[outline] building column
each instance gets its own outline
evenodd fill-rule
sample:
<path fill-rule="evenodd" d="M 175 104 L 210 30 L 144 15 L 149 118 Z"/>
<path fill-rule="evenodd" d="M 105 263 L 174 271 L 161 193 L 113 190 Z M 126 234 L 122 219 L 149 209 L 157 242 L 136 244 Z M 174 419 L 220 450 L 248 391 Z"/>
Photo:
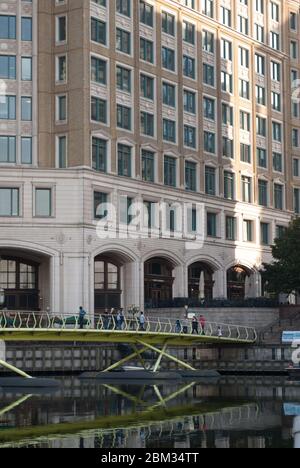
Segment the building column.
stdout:
<path fill-rule="evenodd" d="M 183 297 L 188 298 L 189 296 L 189 286 L 188 288 L 189 282 L 189 268 L 188 266 L 184 266 L 183 269 L 183 276 L 182 280 L 183 284 Z"/>
<path fill-rule="evenodd" d="M 62 260 L 60 255 L 50 258 L 49 264 L 50 272 L 49 278 L 50 278 L 49 282 L 50 294 L 50 312 L 55 313 L 64 313 L 63 305 L 64 307 L 63 299 L 64 289 L 63 278 L 63 274 L 61 274 Z"/>
<path fill-rule="evenodd" d="M 300 449 L 300 416 L 296 416 L 294 419 L 293 428 L 294 444 L 294 448 L 299 449 Z"/>
<path fill-rule="evenodd" d="M 185 267 L 183 265 L 179 265 L 174 268 L 174 277 L 175 277 L 173 289 L 173 297 L 185 297 L 186 288 L 184 278 L 185 280 L 185 276 L 184 271 Z"/>
<path fill-rule="evenodd" d="M 227 296 L 226 288 L 227 286 L 226 272 L 223 271 L 225 270 L 217 270 L 216 272 L 215 270 L 213 277 L 214 281 L 213 298 L 226 298 Z"/>
<path fill-rule="evenodd" d="M 5 341 L 0 340 L 0 360 L 5 361 L 6 361 L 6 345 Z"/>
<path fill-rule="evenodd" d="M 143 308 L 143 304 L 141 303 L 141 299 L 140 291 L 142 287 L 142 284 L 144 277 L 141 273 L 140 262 L 132 262 L 125 264 L 122 268 L 122 284 L 123 288 L 122 301 L 122 306 L 126 309 L 133 305 L 138 307 Z"/>

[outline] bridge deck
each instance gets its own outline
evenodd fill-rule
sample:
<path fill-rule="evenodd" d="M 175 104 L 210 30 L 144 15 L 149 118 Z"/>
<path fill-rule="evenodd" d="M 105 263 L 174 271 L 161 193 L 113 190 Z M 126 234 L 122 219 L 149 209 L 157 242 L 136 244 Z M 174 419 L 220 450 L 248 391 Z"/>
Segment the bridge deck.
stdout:
<path fill-rule="evenodd" d="M 123 343 L 136 344 L 143 340 L 152 345 L 162 345 L 167 342 L 169 346 L 194 346 L 198 344 L 214 344 L 218 343 L 227 344 L 239 344 L 243 345 L 255 343 L 257 336 L 256 329 L 244 326 L 206 322 L 203 328 L 199 323 L 195 330 L 191 320 L 182 320 L 178 321 L 164 318 L 146 318 L 145 323 L 141 324 L 139 318 L 124 318 L 121 323 L 117 321 L 116 316 L 102 315 L 92 318 L 86 317 L 82 326 L 78 317 L 72 317 L 65 315 L 52 315 L 41 313 L 24 313 L 18 312 L 14 313 L 2 312 L 0 316 L 0 340 L 7 341 L 27 341 L 47 342 L 62 341 L 66 342 Z"/>

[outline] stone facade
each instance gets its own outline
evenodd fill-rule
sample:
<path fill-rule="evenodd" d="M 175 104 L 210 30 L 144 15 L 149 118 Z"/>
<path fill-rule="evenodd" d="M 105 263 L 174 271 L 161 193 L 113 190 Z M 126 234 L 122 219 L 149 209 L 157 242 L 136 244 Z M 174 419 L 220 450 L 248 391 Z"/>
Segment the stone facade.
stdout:
<path fill-rule="evenodd" d="M 32 81 L 23 81 L 17 72 L 16 80 L 3 79 L 7 93 L 17 95 L 17 118 L 14 122 L 1 120 L 0 135 L 16 136 L 17 147 L 15 163 L 0 162 L 0 189 L 18 189 L 18 209 L 14 216 L 2 215 L 0 221 L 0 255 L 4 258 L 19 257 L 39 264 L 38 291 L 40 309 L 72 314 L 82 305 L 92 314 L 95 309 L 95 259 L 102 255 L 118 265 L 121 305 L 126 308 L 132 305 L 145 307 L 144 264 L 154 258 L 166 259 L 172 266 L 172 297 L 189 297 L 189 266 L 199 262 L 210 269 L 213 298 L 226 298 L 228 294 L 228 271 L 237 265 L 247 271 L 244 294 L 247 298 L 264 295 L 259 271 L 263 263 L 271 260 L 270 245 L 281 227 L 287 226 L 297 207 L 294 189 L 300 188 L 300 178 L 293 172 L 293 160 L 300 161 L 300 151 L 295 140 L 292 147 L 292 131 L 300 130 L 299 120 L 291 115 L 291 71 L 300 73 L 299 52 L 299 1 L 278 1 L 279 22 L 271 19 L 270 2 L 264 2 L 264 15 L 255 11 L 254 1 L 248 7 L 235 1 L 215 1 L 213 18 L 202 13 L 200 1 L 196 0 L 194 9 L 184 6 L 183 2 L 163 0 L 145 2 L 154 8 L 153 26 L 140 22 L 138 1 L 131 1 L 130 16 L 116 12 L 116 2 L 110 1 L 103 7 L 90 0 L 55 1 L 43 0 L 29 2 L 10 0 L 0 5 L 0 15 L 17 16 L 17 40 L 0 39 L 1 55 L 16 55 L 19 69 L 21 57 L 32 56 Z M 186 238 L 172 235 L 168 238 L 98 238 L 96 230 L 95 193 L 104 194 L 116 209 L 119 217 L 121 195 L 137 202 L 201 205 L 204 215 L 201 222 L 197 219 L 196 231 L 203 234 L 204 242 L 196 248 L 189 248 Z M 277 51 L 269 42 L 261 43 L 254 39 L 256 23 L 265 28 L 266 39 L 273 33 L 279 34 L 280 47 Z M 93 138 L 106 144 L 105 171 L 96 170 Z M 32 121 L 24 123 L 20 116 L 20 96 L 32 96 Z M 92 80 L 91 67 L 92 57 L 105 63 L 106 79 L 101 83 Z M 138 59 L 140 38 L 153 43 L 153 63 Z M 22 163 L 20 138 L 32 136 L 32 152 L 31 165 Z M 153 180 L 144 181 L 142 157 L 143 150 L 153 155 Z M 91 112 L 91 97 L 106 103 L 105 121 L 96 121 Z M 154 115 L 154 135 L 143 135 L 139 111 Z M 141 73 L 153 79 L 153 99 L 145 99 L 140 92 Z M 130 149 L 130 178 L 120 168 L 119 144 Z M 106 41 L 91 40 L 91 18 L 105 25 Z M 196 61 L 195 79 L 187 78 L 181 71 L 183 54 Z M 162 48 L 173 50 L 175 59 L 175 72 L 165 69 L 160 59 Z M 131 73 L 131 90 L 121 89 L 115 73 L 118 66 Z M 126 53 L 118 51 L 116 28 L 130 35 L 130 50 Z M 174 184 L 166 184 L 164 156 L 171 157 L 176 166 Z M 32 42 L 20 41 L 23 17 L 32 17 Z M 120 128 L 117 105 L 131 110 L 131 124 L 129 129 Z M 174 35 L 161 32 L 162 17 L 167 13 L 176 20 Z M 232 74 L 234 86 L 231 93 L 223 92 L 219 78 L 221 72 Z M 227 171 L 235 176 L 233 197 L 225 197 L 224 176 Z M 163 84 L 170 84 L 175 90 L 175 105 L 166 105 L 162 91 Z M 165 120 L 175 121 L 176 137 L 173 142 L 166 140 L 163 130 Z M 215 86 L 204 85 L 203 64 L 214 66 Z M 195 95 L 195 112 L 186 112 L 182 97 L 185 90 Z M 48 192 L 49 213 L 40 213 L 37 190 Z M 258 180 L 268 183 L 267 206 L 260 206 Z M 187 146 L 184 136 L 184 127 L 193 127 L 196 131 L 195 147 Z M 206 167 L 215 171 L 215 194 L 210 194 L 206 182 Z M 266 106 L 257 104 L 254 97 L 256 84 L 266 89 Z M 222 24 L 220 12 L 222 6 L 232 10 L 232 28 Z M 222 103 L 233 107 L 233 120 L 230 125 L 222 121 Z M 233 157 L 224 157 L 222 137 L 233 138 Z M 205 97 L 214 101 L 214 118 L 208 118 L 202 110 Z M 188 23 L 194 27 L 194 45 L 184 40 L 183 25 Z M 266 120 L 266 137 L 258 136 L 256 130 L 256 115 Z M 249 36 L 238 32 L 238 15 L 249 20 Z M 187 190 L 187 162 L 192 163 L 196 186 Z M 257 164 L 256 147 L 266 151 L 268 159 L 265 169 Z M 215 135 L 215 151 L 208 153 L 203 132 Z M 203 37 L 206 32 L 213 34 L 214 53 L 205 50 Z M 249 99 L 240 98 L 238 79 L 249 83 Z M 221 59 L 221 45 L 231 41 L 232 53 L 230 60 Z M 248 113 L 251 131 L 240 129 L 240 111 Z M 251 160 L 242 162 L 240 142 L 251 147 Z M 280 79 L 272 82 L 269 71 L 273 62 L 280 65 Z M 262 55 L 266 72 L 258 75 L 255 65 L 255 54 Z M 272 92 L 281 96 L 282 103 L 280 111 L 275 111 L 271 104 Z M 272 140 L 273 122 L 281 125 L 281 142 Z M 282 171 L 274 170 L 273 153 L 282 154 Z M 276 207 L 275 186 L 282 186 L 282 209 Z M 243 68 L 239 63 L 239 47 L 245 49 L 249 62 Z M 242 182 L 246 177 L 251 183 L 250 199 L 246 200 Z M 213 232 L 209 232 L 205 222 L 208 215 L 212 215 L 215 223 Z M 228 230 L 228 218 L 234 219 L 235 233 L 230 237 Z M 269 245 L 263 245 L 262 226 L 267 226 Z M 290 57 L 290 48 L 298 43 L 298 59 Z M 251 239 L 247 238 L 247 221 L 251 227 Z M 295 28 L 291 21 L 291 13 L 296 13 Z M 65 107 L 61 118 L 59 104 Z"/>

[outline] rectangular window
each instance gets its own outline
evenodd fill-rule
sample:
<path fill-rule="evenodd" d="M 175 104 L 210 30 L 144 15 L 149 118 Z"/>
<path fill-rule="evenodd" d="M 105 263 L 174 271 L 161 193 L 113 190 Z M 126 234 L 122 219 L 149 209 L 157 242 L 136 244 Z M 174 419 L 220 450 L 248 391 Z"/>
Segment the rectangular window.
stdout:
<path fill-rule="evenodd" d="M 0 163 L 15 163 L 16 161 L 16 137 L 14 136 L 0 136 Z"/>
<path fill-rule="evenodd" d="M 45 188 L 36 188 L 35 191 L 35 216 L 38 217 L 51 217 L 52 213 L 52 204 L 51 195 L 52 193 L 51 189 Z"/>
<path fill-rule="evenodd" d="M 126 145 L 120 144 L 118 146 L 118 175 L 121 176 L 131 177 L 132 175 L 132 148 Z"/>
<path fill-rule="evenodd" d="M 108 213 L 106 209 L 106 205 L 108 201 L 108 195 L 105 193 L 98 192 L 94 192 L 94 218 L 96 219 L 100 219 L 100 220 L 107 217 Z"/>
<path fill-rule="evenodd" d="M 15 217 L 19 216 L 19 189 L 15 188 L 0 188 L 0 216 L 3 217 Z"/>
<path fill-rule="evenodd" d="M 177 178 L 176 169 L 176 159 L 172 157 L 168 156 L 164 156 L 164 184 L 168 186 L 176 187 Z"/>
<path fill-rule="evenodd" d="M 97 171 L 102 172 L 106 172 L 107 170 L 107 141 L 99 138 L 93 137 L 92 142 L 92 168 Z"/>

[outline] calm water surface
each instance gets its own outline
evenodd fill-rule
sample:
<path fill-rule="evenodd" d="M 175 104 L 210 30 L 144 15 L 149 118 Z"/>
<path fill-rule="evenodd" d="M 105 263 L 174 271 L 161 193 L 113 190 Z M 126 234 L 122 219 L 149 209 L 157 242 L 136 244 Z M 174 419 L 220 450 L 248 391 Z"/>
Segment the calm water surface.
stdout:
<path fill-rule="evenodd" d="M 38 393 L 31 395 L 0 389 L 0 448 L 10 447 L 67 448 L 176 448 L 180 449 L 193 448 L 292 448 L 295 443 L 292 430 L 295 415 L 300 413 L 300 382 L 292 382 L 285 378 L 227 377 L 215 382 L 171 384 L 152 386 L 102 384 L 81 381 L 75 377 L 59 378 L 62 387 L 51 393 Z"/>

